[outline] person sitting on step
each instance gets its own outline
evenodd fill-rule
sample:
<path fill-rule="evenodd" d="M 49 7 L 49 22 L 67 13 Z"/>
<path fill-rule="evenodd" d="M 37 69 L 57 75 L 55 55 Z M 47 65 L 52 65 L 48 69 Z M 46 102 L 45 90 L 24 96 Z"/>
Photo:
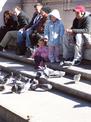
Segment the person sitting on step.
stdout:
<path fill-rule="evenodd" d="M 84 43 L 87 47 L 88 46 L 90 45 L 91 47 L 91 13 L 86 11 L 85 7 L 82 5 L 78 5 L 72 10 L 74 11 L 76 16 L 73 21 L 73 23 L 71 29 L 66 29 L 66 31 L 64 35 L 63 42 L 63 61 L 60 62 L 61 67 L 63 65 L 69 65 L 67 66 L 75 65 L 79 65 L 81 62 L 83 58 L 83 52 L 85 48 L 84 47 Z"/>
<path fill-rule="evenodd" d="M 17 33 L 19 29 L 24 27 L 25 26 L 29 24 L 30 19 L 28 15 L 23 11 L 22 10 L 19 6 L 16 6 L 14 9 L 15 14 L 17 15 L 18 21 L 18 25 L 16 30 L 8 31 L 5 35 L 3 39 L 1 40 L 0 45 L 0 51 L 3 51 L 11 40 L 15 40 L 16 39 L 17 41 Z"/>
<path fill-rule="evenodd" d="M 35 5 L 34 6 L 35 11 L 31 20 L 29 24 L 26 26 L 20 29 L 17 34 L 17 40 L 18 48 L 20 49 L 20 53 L 21 55 L 22 45 L 25 40 L 25 45 L 26 49 L 25 56 L 28 57 L 31 55 L 31 45 L 32 47 L 31 43 L 30 36 L 36 28 L 39 22 L 42 17 L 42 14 L 41 16 L 40 11 L 43 6 L 41 3 L 38 3 Z"/>

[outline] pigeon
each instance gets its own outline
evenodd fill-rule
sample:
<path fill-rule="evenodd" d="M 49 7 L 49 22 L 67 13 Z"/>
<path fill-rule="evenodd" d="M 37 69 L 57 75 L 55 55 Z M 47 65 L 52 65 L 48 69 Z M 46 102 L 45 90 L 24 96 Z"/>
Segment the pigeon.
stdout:
<path fill-rule="evenodd" d="M 11 74 L 7 79 L 7 84 L 11 84 L 15 82 L 15 80 L 13 72 L 11 72 Z"/>
<path fill-rule="evenodd" d="M 81 74 L 80 73 L 76 75 L 74 75 L 73 79 L 75 82 L 75 83 L 80 81 L 81 77 Z"/>
<path fill-rule="evenodd" d="M 0 84 L 4 84 L 8 81 L 7 80 L 10 76 L 10 74 L 2 74 L 0 71 Z"/>
<path fill-rule="evenodd" d="M 38 79 L 31 79 L 30 91 L 31 90 L 36 90 L 38 88 L 39 84 L 39 83 Z"/>

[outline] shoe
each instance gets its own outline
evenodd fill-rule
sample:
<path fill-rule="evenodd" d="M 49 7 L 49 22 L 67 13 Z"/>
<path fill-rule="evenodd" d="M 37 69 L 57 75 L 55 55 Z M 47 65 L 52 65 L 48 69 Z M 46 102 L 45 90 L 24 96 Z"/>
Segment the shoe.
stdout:
<path fill-rule="evenodd" d="M 60 63 L 60 66 L 63 66 L 65 61 L 69 60 L 64 58 L 63 58 Z"/>
<path fill-rule="evenodd" d="M 55 61 L 54 60 L 50 60 L 50 63 L 54 63 Z"/>
<path fill-rule="evenodd" d="M 0 47 L 0 51 L 3 51 L 4 48 L 1 46 Z"/>
<path fill-rule="evenodd" d="M 72 62 L 73 62 L 72 65 L 76 65 L 76 66 L 80 64 L 82 62 L 79 60 L 74 59 Z"/>
<path fill-rule="evenodd" d="M 65 59 L 66 58 L 63 58 L 60 63 L 60 66 L 62 66 L 66 63 L 64 62 L 69 60 L 69 58 Z"/>
<path fill-rule="evenodd" d="M 64 66 L 69 66 L 73 65 L 73 62 L 71 61 L 64 61 Z"/>
<path fill-rule="evenodd" d="M 67 66 L 71 66 L 76 65 L 76 66 L 80 64 L 82 62 L 79 60 L 74 59 L 73 61 L 66 61 L 63 63 Z"/>
<path fill-rule="evenodd" d="M 31 49 L 29 48 L 27 48 L 25 55 L 28 59 L 30 57 L 32 53 L 31 54 Z"/>
<path fill-rule="evenodd" d="M 60 64 L 60 66 L 63 66 L 64 65 L 64 61 L 61 61 Z"/>

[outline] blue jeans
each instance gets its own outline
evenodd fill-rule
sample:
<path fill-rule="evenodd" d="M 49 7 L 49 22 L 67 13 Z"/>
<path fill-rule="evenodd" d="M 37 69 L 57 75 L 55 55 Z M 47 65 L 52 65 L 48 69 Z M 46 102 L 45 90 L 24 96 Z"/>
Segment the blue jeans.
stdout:
<path fill-rule="evenodd" d="M 25 39 L 26 43 L 26 47 L 29 48 L 31 47 L 31 43 L 30 36 L 32 34 L 33 30 L 30 28 L 29 27 L 26 31 L 26 41 Z"/>
<path fill-rule="evenodd" d="M 17 33 L 17 40 L 18 46 L 22 46 L 22 44 L 25 39 L 26 35 L 26 31 L 22 29 L 20 29 Z"/>
<path fill-rule="evenodd" d="M 20 29 L 17 34 L 17 42 L 19 46 L 22 46 L 23 41 L 27 42 L 26 43 L 26 47 L 29 48 L 31 47 L 30 35 L 31 35 L 33 31 L 32 30 L 31 28 L 30 28 L 26 30 Z"/>

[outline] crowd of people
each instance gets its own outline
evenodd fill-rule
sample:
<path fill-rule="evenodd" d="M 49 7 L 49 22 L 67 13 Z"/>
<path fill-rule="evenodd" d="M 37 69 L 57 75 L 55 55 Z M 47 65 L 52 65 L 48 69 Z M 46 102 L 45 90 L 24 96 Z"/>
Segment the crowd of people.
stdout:
<path fill-rule="evenodd" d="M 8 10 L 4 12 L 4 21 L 5 25 L 0 27 L 0 32 L 2 36 L 0 38 L 0 51 L 2 51 L 6 48 L 7 44 L 13 39 L 16 39 L 17 46 L 16 53 L 18 55 L 25 55 L 26 57 L 30 57 L 34 58 L 35 64 L 35 68 L 37 68 L 40 66 L 45 66 L 45 62 L 48 61 L 52 63 L 56 62 L 60 64 L 61 66 L 68 65 L 68 66 L 73 65 L 79 65 L 81 62 L 83 58 L 83 54 L 86 47 L 90 47 L 91 45 L 91 13 L 86 11 L 85 7 L 82 5 L 77 5 L 73 10 L 74 14 L 75 12 L 75 17 L 73 21 L 72 26 L 70 29 L 65 29 L 64 24 L 60 15 L 59 9 L 55 9 L 51 10 L 50 7 L 44 6 L 40 3 L 37 3 L 34 7 L 35 11 L 33 15 L 32 19 L 23 11 L 22 11 L 20 7 L 16 6 L 14 9 L 14 13 Z M 61 50 L 60 50 L 61 46 L 63 51 L 64 52 L 60 53 Z M 63 58 L 59 58 L 61 53 Z"/>

